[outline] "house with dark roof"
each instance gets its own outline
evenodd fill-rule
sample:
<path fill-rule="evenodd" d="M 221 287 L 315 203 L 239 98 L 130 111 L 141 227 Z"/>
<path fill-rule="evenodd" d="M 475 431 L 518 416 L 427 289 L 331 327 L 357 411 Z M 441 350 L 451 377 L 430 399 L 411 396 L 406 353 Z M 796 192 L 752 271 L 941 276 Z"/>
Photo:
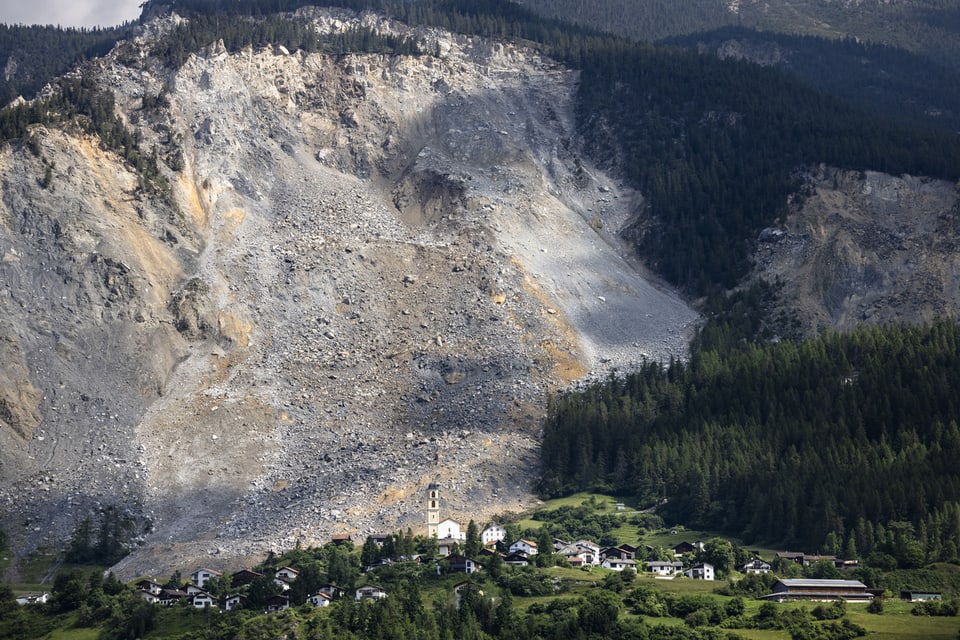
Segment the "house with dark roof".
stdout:
<path fill-rule="evenodd" d="M 237 588 L 251 584 L 256 578 L 264 576 L 261 573 L 247 569 L 243 569 L 236 572 L 231 575 L 231 582 L 232 586 Z"/>
<path fill-rule="evenodd" d="M 273 595 L 267 602 L 267 613 L 275 613 L 286 610 L 290 606 L 289 601 L 289 597 L 285 595 Z"/>

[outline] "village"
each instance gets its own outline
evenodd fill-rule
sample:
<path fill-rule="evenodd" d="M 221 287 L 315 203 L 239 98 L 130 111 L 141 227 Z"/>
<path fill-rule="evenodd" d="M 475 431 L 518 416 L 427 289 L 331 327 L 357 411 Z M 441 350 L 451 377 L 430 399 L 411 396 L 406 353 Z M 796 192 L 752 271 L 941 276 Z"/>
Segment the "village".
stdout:
<path fill-rule="evenodd" d="M 440 486 L 430 483 L 425 503 L 426 536 L 384 534 L 367 536 L 358 555 L 350 534 L 334 535 L 328 543 L 330 557 L 349 558 L 355 568 L 351 578 L 340 572 L 340 585 L 330 580 L 332 574 L 303 576 L 300 569 L 286 564 L 271 566 L 269 560 L 256 569 L 246 568 L 230 573 L 207 567 L 195 568 L 184 582 L 177 574 L 165 582 L 146 576 L 133 584 L 144 601 L 161 606 L 178 606 L 225 611 L 250 607 L 274 614 L 304 603 L 323 608 L 344 597 L 357 601 L 388 598 L 388 590 L 368 580 L 381 569 L 408 564 L 429 565 L 437 575 L 463 573 L 467 578 L 453 587 L 455 596 L 473 584 L 469 577 L 481 571 L 496 572 L 505 567 L 547 566 L 544 561 L 587 571 L 598 570 L 631 575 L 644 574 L 658 580 L 686 579 L 708 581 L 719 579 L 714 564 L 699 560 L 706 546 L 702 540 L 680 542 L 667 551 L 668 559 L 662 559 L 664 552 L 625 543 L 605 547 L 589 539 L 563 540 L 542 535 L 536 540 L 520 537 L 510 540 L 508 527 L 493 521 L 480 530 L 472 520 L 467 528 L 451 518 L 441 519 Z M 779 602 L 790 600 L 869 602 L 883 593 L 869 588 L 858 580 L 838 579 L 785 578 L 775 581 L 771 592 L 760 598 Z M 776 564 L 805 568 L 824 562 L 839 570 L 855 568 L 858 562 L 827 555 L 781 552 L 769 562 L 755 555 L 734 569 L 743 576 L 771 574 Z M 901 598 L 910 601 L 940 599 L 939 592 L 901 592 Z M 46 594 L 28 594 L 17 601 L 23 604 L 46 601 Z M 625 507 L 617 502 L 614 509 L 621 510 Z"/>

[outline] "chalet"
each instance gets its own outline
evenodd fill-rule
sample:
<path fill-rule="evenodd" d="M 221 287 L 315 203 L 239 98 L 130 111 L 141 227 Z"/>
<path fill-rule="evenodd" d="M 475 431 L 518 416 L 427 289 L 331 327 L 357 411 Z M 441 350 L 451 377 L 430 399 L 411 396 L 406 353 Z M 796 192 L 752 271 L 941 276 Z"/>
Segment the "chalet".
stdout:
<path fill-rule="evenodd" d="M 772 572 L 772 566 L 768 563 L 759 558 L 755 558 L 740 567 L 740 572 L 747 574 L 766 574 Z"/>
<path fill-rule="evenodd" d="M 635 559 L 635 551 L 629 551 L 620 547 L 608 547 L 601 550 L 600 555 L 603 559 L 620 559 L 624 560 L 629 559 Z"/>
<path fill-rule="evenodd" d="M 190 597 L 188 593 L 184 591 L 176 589 L 163 589 L 160 594 L 159 604 L 170 606 L 176 604 L 186 598 Z"/>
<path fill-rule="evenodd" d="M 231 575 L 231 585 L 236 588 L 250 585 L 256 578 L 264 576 L 261 573 L 247 569 L 243 569 L 236 572 Z"/>
<path fill-rule="evenodd" d="M 509 550 L 511 553 L 516 552 L 520 552 L 526 554 L 527 556 L 536 555 L 538 552 L 538 543 L 523 539 L 520 539 L 510 545 Z"/>
<path fill-rule="evenodd" d="M 218 607 L 217 599 L 212 595 L 206 592 L 198 592 L 188 596 L 190 605 L 194 607 L 201 609 L 209 607 Z"/>
<path fill-rule="evenodd" d="M 514 566 L 529 566 L 529 559 L 523 552 L 512 552 L 505 556 L 503 560 L 505 565 Z"/>
<path fill-rule="evenodd" d="M 146 590 L 138 590 L 137 593 L 139 593 L 143 600 L 151 604 L 160 604 L 160 595 L 151 592 Z"/>
<path fill-rule="evenodd" d="M 573 543 L 557 538 L 553 538 L 553 543 L 554 553 L 565 547 Z"/>
<path fill-rule="evenodd" d="M 336 534 L 331 536 L 331 542 L 336 545 L 344 545 L 349 543 L 352 544 L 352 540 L 350 534 Z"/>
<path fill-rule="evenodd" d="M 457 522 L 451 519 L 447 519 L 438 524 L 437 537 L 439 539 L 452 539 L 462 541 L 466 539 L 466 534 L 461 531 L 461 525 Z"/>
<path fill-rule="evenodd" d="M 454 550 L 460 546 L 461 542 L 460 540 L 452 538 L 444 538 L 438 540 L 437 543 L 438 555 L 443 556 L 447 556 L 454 552 Z"/>
<path fill-rule="evenodd" d="M 775 583 L 771 594 L 761 596 L 762 599 L 773 600 L 779 602 L 792 600 L 833 601 L 841 598 L 849 602 L 869 602 L 875 597 L 862 582 L 855 580 L 827 579 L 781 579 Z"/>
<path fill-rule="evenodd" d="M 312 604 L 316 607 L 325 607 L 329 606 L 332 599 L 330 595 L 323 593 L 319 592 L 315 594 L 310 596 L 305 601 Z"/>
<path fill-rule="evenodd" d="M 285 595 L 275 595 L 268 599 L 266 613 L 275 613 L 283 611 L 289 608 L 289 597 Z"/>
<path fill-rule="evenodd" d="M 506 529 L 497 523 L 492 523 L 481 532 L 481 541 L 483 545 L 486 545 L 504 541 L 507 534 Z"/>
<path fill-rule="evenodd" d="M 602 567 L 615 571 L 623 571 L 629 569 L 636 570 L 636 566 L 637 564 L 635 560 L 631 559 L 605 558 L 601 564 Z"/>
<path fill-rule="evenodd" d="M 580 539 L 572 543 L 579 547 L 591 550 L 596 555 L 599 557 L 601 549 L 600 545 L 590 540 L 584 539 Z M 621 545 L 621 549 L 622 548 L 629 545 Z"/>
<path fill-rule="evenodd" d="M 900 599 L 909 602 L 934 601 L 941 601 L 943 597 L 941 592 L 931 591 L 909 590 L 900 590 Z"/>
<path fill-rule="evenodd" d="M 673 547 L 674 557 L 680 557 L 688 553 L 696 553 L 703 550 L 704 546 L 703 542 L 698 541 L 694 543 L 691 543 L 684 541 Z"/>
<path fill-rule="evenodd" d="M 647 567 L 649 572 L 662 576 L 674 576 L 682 570 L 683 565 L 681 562 L 673 561 L 647 561 Z"/>
<path fill-rule="evenodd" d="M 386 591 L 382 588 L 376 585 L 367 585 L 357 589 L 355 592 L 355 600 L 359 601 L 365 599 L 382 599 L 387 597 Z"/>
<path fill-rule="evenodd" d="M 16 603 L 19 605 L 42 604 L 48 602 L 50 594 L 45 592 L 43 593 L 30 593 L 21 595 L 16 597 Z"/>
<path fill-rule="evenodd" d="M 459 554 L 447 556 L 446 561 L 448 565 L 448 572 L 463 572 L 469 574 L 471 574 L 483 567 L 471 559 Z"/>
<path fill-rule="evenodd" d="M 495 545 L 483 547 L 478 553 L 478 557 L 488 559 L 493 557 L 502 555 L 496 549 Z"/>
<path fill-rule="evenodd" d="M 224 605 L 224 609 L 227 611 L 231 611 L 236 609 L 245 607 L 248 599 L 246 595 L 238 594 L 227 596 Z"/>
<path fill-rule="evenodd" d="M 272 582 L 279 587 L 283 592 L 287 591 L 291 589 L 291 583 L 283 578 L 275 577 Z"/>
<path fill-rule="evenodd" d="M 569 544 L 559 550 L 557 553 L 566 559 L 567 561 L 576 566 L 587 565 L 598 565 L 600 562 L 600 557 L 592 548 L 588 548 L 577 544 Z"/>
<path fill-rule="evenodd" d="M 640 548 L 635 546 L 627 543 L 622 544 L 618 545 L 618 548 L 623 550 L 630 554 L 631 554 L 630 558 L 636 559 L 636 555 Z"/>
<path fill-rule="evenodd" d="M 197 585 L 188 583 L 184 588 L 185 591 L 188 596 L 191 596 L 208 592 Z"/>
<path fill-rule="evenodd" d="M 222 576 L 221 572 L 206 568 L 201 568 L 191 574 L 191 581 L 198 587 L 203 588 L 208 580 L 214 578 L 218 578 Z"/>
<path fill-rule="evenodd" d="M 322 594 L 328 595 L 333 600 L 341 598 L 345 593 L 344 589 L 332 584 L 328 584 L 320 587 L 317 591 Z"/>
<path fill-rule="evenodd" d="M 274 576 L 289 583 L 294 581 L 299 575 L 299 571 L 290 567 L 285 566 L 275 571 Z"/>
<path fill-rule="evenodd" d="M 153 580 L 147 579 L 143 579 L 135 584 L 138 591 L 147 592 L 153 595 L 158 596 L 164 587 L 161 584 Z"/>
<path fill-rule="evenodd" d="M 713 581 L 715 578 L 714 566 L 709 563 L 700 563 L 695 565 L 685 572 L 684 573 L 685 576 L 693 579 Z"/>

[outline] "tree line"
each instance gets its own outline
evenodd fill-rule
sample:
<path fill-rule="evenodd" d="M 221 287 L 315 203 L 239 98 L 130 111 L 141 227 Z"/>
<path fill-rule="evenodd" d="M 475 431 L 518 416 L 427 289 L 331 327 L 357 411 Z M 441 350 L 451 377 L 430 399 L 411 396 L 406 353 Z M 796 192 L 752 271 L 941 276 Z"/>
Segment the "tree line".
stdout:
<path fill-rule="evenodd" d="M 953 561 L 960 557 L 960 435 L 960 400 L 954 391 L 960 383 L 960 326 L 946 319 L 927 326 L 863 327 L 850 334 L 828 334 L 806 343 L 792 340 L 760 344 L 733 343 L 694 351 L 690 362 L 648 363 L 634 374 L 610 377 L 604 384 L 553 398 L 549 407 L 542 450 L 542 494 L 552 497 L 588 488 L 599 488 L 653 503 L 665 502 L 657 513 L 667 520 L 723 531 L 749 542 L 768 541 L 866 558 L 884 569 L 919 566 L 937 560 Z"/>

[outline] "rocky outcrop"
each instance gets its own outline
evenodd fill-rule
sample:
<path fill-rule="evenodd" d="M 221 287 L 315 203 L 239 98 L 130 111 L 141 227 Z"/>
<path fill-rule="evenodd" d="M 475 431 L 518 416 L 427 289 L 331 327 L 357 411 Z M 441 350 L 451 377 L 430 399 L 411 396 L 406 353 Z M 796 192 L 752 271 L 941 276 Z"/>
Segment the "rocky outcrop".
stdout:
<path fill-rule="evenodd" d="M 921 322 L 955 314 L 960 304 L 960 190 L 956 184 L 904 175 L 898 177 L 872 172 L 845 171 L 821 167 L 809 177 L 809 194 L 780 227 L 761 233 L 755 258 L 754 276 L 783 283 L 782 303 L 808 336 L 828 328 L 848 331 L 860 323 Z"/>

